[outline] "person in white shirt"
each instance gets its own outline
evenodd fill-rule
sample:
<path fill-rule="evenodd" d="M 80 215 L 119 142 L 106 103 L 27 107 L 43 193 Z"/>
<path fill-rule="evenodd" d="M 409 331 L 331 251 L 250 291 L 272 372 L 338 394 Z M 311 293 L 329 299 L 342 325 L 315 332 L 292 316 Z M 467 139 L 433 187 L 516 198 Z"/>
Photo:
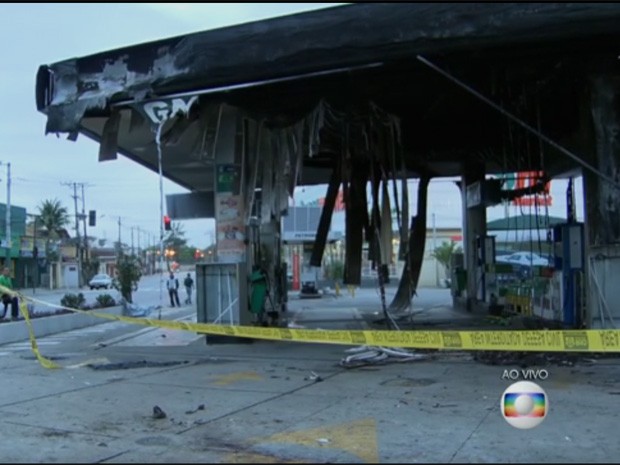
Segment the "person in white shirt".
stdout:
<path fill-rule="evenodd" d="M 170 298 L 171 307 L 175 307 L 175 302 L 178 307 L 181 307 L 178 294 L 179 283 L 177 279 L 171 271 L 169 278 L 166 283 Z"/>

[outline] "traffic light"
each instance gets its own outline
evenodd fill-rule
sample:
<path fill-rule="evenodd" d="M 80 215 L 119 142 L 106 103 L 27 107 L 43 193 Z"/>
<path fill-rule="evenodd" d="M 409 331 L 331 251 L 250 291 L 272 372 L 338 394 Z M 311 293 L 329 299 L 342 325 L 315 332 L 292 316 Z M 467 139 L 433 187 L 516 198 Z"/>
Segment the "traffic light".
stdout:
<path fill-rule="evenodd" d="M 92 210 L 90 211 L 89 212 L 89 226 L 93 227 L 96 226 L 96 211 Z"/>
<path fill-rule="evenodd" d="M 170 231 L 172 229 L 171 226 L 171 221 L 169 217 L 170 216 L 166 216 L 168 215 L 164 216 L 164 228 L 166 231 Z"/>

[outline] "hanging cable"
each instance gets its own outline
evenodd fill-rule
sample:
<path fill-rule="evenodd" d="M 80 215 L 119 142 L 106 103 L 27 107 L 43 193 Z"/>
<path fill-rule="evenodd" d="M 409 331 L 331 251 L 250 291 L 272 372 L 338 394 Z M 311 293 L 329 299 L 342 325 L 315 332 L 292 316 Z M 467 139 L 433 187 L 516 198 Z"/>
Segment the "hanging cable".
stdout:
<path fill-rule="evenodd" d="M 417 55 L 417 59 L 466 90 L 497 110 L 505 116 L 514 121 L 522 127 L 538 136 L 547 143 L 579 164 L 609 183 L 612 186 L 620 190 L 620 184 L 618 182 L 578 156 L 535 129 L 503 108 L 447 72 L 437 66 L 420 55 Z"/>
<path fill-rule="evenodd" d="M 543 256 L 541 239 L 540 238 L 539 206 L 538 201 L 538 195 L 535 196 L 536 202 L 536 219 L 538 227 L 537 229 L 538 237 L 537 236 L 538 244 L 538 250 L 540 255 Z M 544 153 L 541 139 L 539 136 L 538 140 L 539 144 L 539 163 L 541 168 L 541 172 L 545 175 L 546 171 L 544 160 Z M 537 124 L 539 133 L 541 128 L 540 107 L 540 101 L 537 97 L 537 109 L 536 107 L 537 115 Z M 543 190 L 543 204 L 547 205 L 546 186 Z M 547 214 L 545 217 L 545 228 L 547 228 L 549 224 L 548 211 L 547 207 Z"/>
<path fill-rule="evenodd" d="M 529 257 L 530 271 L 533 271 L 533 250 L 534 252 L 532 219 L 535 217 L 532 214 L 532 205 L 535 201 L 537 194 L 533 194 L 533 202 L 531 198 L 529 202 L 528 227 Z M 527 164 L 528 172 L 531 177 L 528 182 L 528 185 L 533 185 L 535 182 L 534 167 L 530 143 L 531 133 L 525 133 L 525 148 L 527 156 Z M 527 104 L 527 94 L 524 83 L 522 88 L 523 106 L 524 113 L 527 114 L 528 107 Z M 538 223 L 536 223 L 536 228 L 538 228 Z"/>

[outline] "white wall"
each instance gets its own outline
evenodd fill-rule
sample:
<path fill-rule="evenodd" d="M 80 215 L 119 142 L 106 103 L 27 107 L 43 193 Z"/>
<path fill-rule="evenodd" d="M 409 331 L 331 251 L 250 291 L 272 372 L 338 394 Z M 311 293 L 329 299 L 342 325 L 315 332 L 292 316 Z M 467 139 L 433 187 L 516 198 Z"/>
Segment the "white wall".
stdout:
<path fill-rule="evenodd" d="M 69 288 L 79 288 L 78 273 L 78 267 L 76 263 L 72 264 L 63 264 L 63 283 L 64 287 Z"/>

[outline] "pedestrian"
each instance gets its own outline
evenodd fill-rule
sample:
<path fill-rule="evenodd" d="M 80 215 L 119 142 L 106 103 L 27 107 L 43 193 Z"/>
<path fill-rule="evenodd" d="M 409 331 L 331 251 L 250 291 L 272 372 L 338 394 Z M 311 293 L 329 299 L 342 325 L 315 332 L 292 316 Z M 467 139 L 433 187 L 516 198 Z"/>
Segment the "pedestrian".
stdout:
<path fill-rule="evenodd" d="M 169 278 L 166 283 L 170 298 L 170 302 L 172 307 L 174 307 L 176 301 L 176 305 L 180 307 L 180 303 L 178 293 L 179 283 L 177 279 L 171 271 Z"/>
<path fill-rule="evenodd" d="M 18 307 L 19 305 L 17 297 L 12 295 L 8 293 L 2 292 L 1 299 L 4 306 L 2 317 L 3 320 L 6 315 L 9 304 L 11 304 L 11 316 L 12 320 L 18 320 Z M 13 289 L 12 280 L 10 276 L 10 269 L 7 267 L 5 267 L 0 278 L 0 285 L 8 289 Z"/>
<path fill-rule="evenodd" d="M 187 298 L 185 302 L 187 304 L 192 304 L 191 299 L 193 288 L 194 282 L 192 278 L 191 277 L 190 273 L 188 273 L 184 281 L 185 289 L 186 287 Z"/>

